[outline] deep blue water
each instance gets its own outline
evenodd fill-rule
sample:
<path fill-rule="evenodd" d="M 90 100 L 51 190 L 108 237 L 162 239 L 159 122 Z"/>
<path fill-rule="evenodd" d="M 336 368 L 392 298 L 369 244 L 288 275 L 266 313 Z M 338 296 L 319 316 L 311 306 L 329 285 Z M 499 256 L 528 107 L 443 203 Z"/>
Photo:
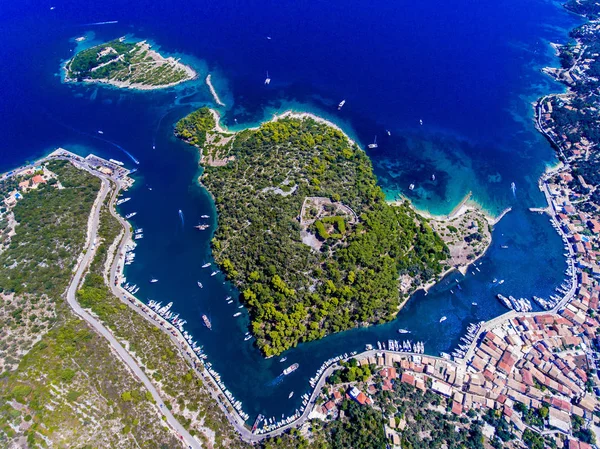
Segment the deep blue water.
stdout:
<path fill-rule="evenodd" d="M 435 354 L 453 347 L 468 323 L 492 317 L 505 311 L 494 297 L 496 291 L 520 296 L 547 295 L 561 282 L 566 265 L 560 240 L 545 218 L 526 209 L 544 203 L 535 181 L 546 165 L 555 161 L 551 148 L 533 128 L 530 102 L 543 93 L 560 88 L 539 72 L 541 66 L 555 64 L 548 42 L 564 42 L 577 20 L 554 2 L 539 0 L 466 1 L 444 2 L 429 0 L 414 3 L 350 1 L 311 2 L 286 0 L 255 2 L 224 1 L 196 3 L 143 0 L 133 9 L 113 0 L 89 3 L 70 1 L 7 1 L 0 3 L 0 114 L 0 168 L 8 169 L 60 146 L 81 153 L 94 152 L 132 164 L 122 148 L 140 160 L 137 181 L 122 212 L 138 211 L 133 223 L 144 228 L 145 238 L 138 243 L 136 263 L 127 269 L 127 279 L 141 286 L 140 297 L 173 302 L 227 385 L 251 416 L 259 412 L 275 416 L 294 410 L 309 387 L 307 381 L 326 358 L 395 336 L 399 327 L 412 329 L 412 339 L 425 341 L 426 352 Z M 417 292 L 393 323 L 334 335 L 288 351 L 288 363 L 300 362 L 300 369 L 278 386 L 267 386 L 285 366 L 274 359 L 265 360 L 244 336 L 248 317 L 232 318 L 239 304 L 228 306 L 223 298 L 238 295 L 221 277 L 199 267 L 210 258 L 209 235 L 191 228 L 204 213 L 216 220 L 210 196 L 194 182 L 199 172 L 196 152 L 172 138 L 173 123 L 194 108 L 213 101 L 202 82 L 208 69 L 227 108 L 222 108 L 226 123 L 233 128 L 256 124 L 274 112 L 288 108 L 313 111 L 335 121 L 360 142 L 368 143 L 377 135 L 380 148 L 369 152 L 379 179 L 390 199 L 400 193 L 409 196 L 419 207 L 437 213 L 448 213 L 469 190 L 476 201 L 493 213 L 511 205 L 514 209 L 496 227 L 493 244 L 473 275 L 451 275 L 425 295 Z M 164 51 L 184 58 L 198 69 L 202 79 L 164 92 L 128 92 L 104 87 L 63 85 L 58 68 L 75 50 L 74 36 L 89 35 L 87 44 L 129 34 L 156 42 Z M 203 312 L 211 315 L 214 331 L 208 332 L 198 321 Z M 263 83 L 267 70 L 273 82 L 267 88 Z M 517 183 L 516 198 L 509 190 L 511 180 Z M 503 286 L 493 286 L 492 278 L 505 279 Z M 339 114 L 336 107 L 341 99 L 348 101 Z M 114 20 L 119 24 L 89 25 L 97 22 Z M 186 226 L 181 225 L 178 209 L 184 212 Z M 459 279 L 463 290 L 453 288 Z M 152 276 L 160 281 L 149 285 Z"/>

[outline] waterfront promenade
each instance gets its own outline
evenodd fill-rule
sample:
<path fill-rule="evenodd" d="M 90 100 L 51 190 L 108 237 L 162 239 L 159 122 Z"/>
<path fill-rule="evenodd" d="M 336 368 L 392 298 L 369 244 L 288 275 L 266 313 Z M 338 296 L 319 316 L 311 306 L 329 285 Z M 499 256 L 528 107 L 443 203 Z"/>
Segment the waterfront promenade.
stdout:
<path fill-rule="evenodd" d="M 85 159 L 60 148 L 48 156 L 33 163 L 3 175 L 2 180 L 9 176 L 14 176 L 50 160 L 67 160 L 79 169 L 84 170 L 100 179 L 101 185 L 98 195 L 92 207 L 88 221 L 86 242 L 83 251 L 78 260 L 71 280 L 66 292 L 66 298 L 67 302 L 75 314 L 85 321 L 99 334 L 106 338 L 112 349 L 128 368 L 136 379 L 141 382 L 150 393 L 157 404 L 162 404 L 162 400 L 157 390 L 145 373 L 129 353 L 114 336 L 105 325 L 80 306 L 76 298 L 76 293 L 85 278 L 88 268 L 96 253 L 97 247 L 97 236 L 102 205 L 110 190 L 111 182 L 120 183 L 118 179 L 106 175 L 100 172 Z M 198 449 L 202 447 L 177 420 L 167 408 L 162 406 L 157 409 L 163 416 L 168 425 L 189 448 Z M 99 159 L 94 157 L 94 162 Z"/>

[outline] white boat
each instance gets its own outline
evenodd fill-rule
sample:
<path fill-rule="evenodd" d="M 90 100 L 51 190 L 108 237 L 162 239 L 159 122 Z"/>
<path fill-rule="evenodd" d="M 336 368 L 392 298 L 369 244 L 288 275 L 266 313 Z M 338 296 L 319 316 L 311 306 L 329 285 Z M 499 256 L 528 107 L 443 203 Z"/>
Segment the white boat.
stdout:
<path fill-rule="evenodd" d="M 233 317 L 237 317 L 241 315 L 241 312 L 235 312 L 237 313 L 233 314 Z"/>
<path fill-rule="evenodd" d="M 411 183 L 409 186 L 409 190 L 411 191 L 414 190 L 415 186 L 415 185 Z"/>
<path fill-rule="evenodd" d="M 437 180 L 436 179 L 435 174 L 432 174 L 431 179 L 433 181 Z"/>
<path fill-rule="evenodd" d="M 446 316 L 442 316 L 444 317 L 440 318 L 439 322 L 441 323 L 447 319 L 447 318 Z"/>
<path fill-rule="evenodd" d="M 342 100 L 338 105 L 338 110 L 342 110 L 341 109 L 345 104 L 346 100 Z"/>
<path fill-rule="evenodd" d="M 109 163 L 110 162 L 117 165 L 122 166 L 124 165 L 124 163 L 118 160 L 113 159 L 109 159 Z"/>
<path fill-rule="evenodd" d="M 292 390 L 288 396 L 289 399 L 293 397 L 294 393 Z"/>
<path fill-rule="evenodd" d="M 391 136 L 391 132 L 388 130 L 386 130 L 387 135 L 390 136 Z"/>
<path fill-rule="evenodd" d="M 280 359 L 280 363 L 285 362 L 287 359 L 287 357 L 284 357 Z"/>
<path fill-rule="evenodd" d="M 374 142 L 368 145 L 368 148 L 373 149 L 374 149 L 378 148 L 377 139 L 377 135 L 376 137 L 375 135 Z"/>
<path fill-rule="evenodd" d="M 264 82 L 265 85 L 269 85 L 271 81 L 270 76 L 269 78 L 268 70 L 267 72 L 267 76 Z"/>
<path fill-rule="evenodd" d="M 133 212 L 128 214 L 124 217 L 127 219 L 131 218 L 137 214 L 137 212 Z"/>
<path fill-rule="evenodd" d="M 398 329 L 398 333 L 402 334 L 406 334 L 412 332 L 406 329 Z"/>
<path fill-rule="evenodd" d="M 201 215 L 201 218 L 206 219 L 211 217 L 208 215 Z"/>
<path fill-rule="evenodd" d="M 150 283 L 154 283 L 158 282 L 158 279 L 154 278 L 150 280 Z"/>
<path fill-rule="evenodd" d="M 211 274 L 211 276 L 215 276 L 218 272 L 219 271 L 213 271 Z"/>
<path fill-rule="evenodd" d="M 203 284 L 199 281 L 197 281 L 197 284 L 199 288 L 203 288 Z"/>
<path fill-rule="evenodd" d="M 472 302 L 472 306 L 477 306 L 478 305 L 477 302 Z"/>
<path fill-rule="evenodd" d="M 206 263 L 202 265 L 202 268 L 205 268 L 210 266 L 212 264 L 210 263 Z"/>
<path fill-rule="evenodd" d="M 102 134 L 100 135 L 104 134 L 102 130 L 98 130 L 98 132 L 97 130 L 98 134 Z"/>
<path fill-rule="evenodd" d="M 423 126 L 423 120 L 421 119 L 419 121 L 421 126 L 422 124 Z"/>
<path fill-rule="evenodd" d="M 246 337 L 245 335 L 244 341 L 247 341 L 251 339 L 252 337 L 252 335 L 247 335 Z"/>
<path fill-rule="evenodd" d="M 499 285 L 503 284 L 504 282 L 503 278 L 502 280 L 499 281 L 498 284 Z"/>

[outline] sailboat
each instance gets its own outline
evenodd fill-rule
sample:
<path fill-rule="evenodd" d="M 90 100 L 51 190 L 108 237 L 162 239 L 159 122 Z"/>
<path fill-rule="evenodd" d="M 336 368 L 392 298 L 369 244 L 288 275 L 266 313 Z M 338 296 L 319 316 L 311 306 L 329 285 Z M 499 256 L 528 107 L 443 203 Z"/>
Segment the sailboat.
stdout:
<path fill-rule="evenodd" d="M 270 76 L 269 78 L 268 70 L 267 72 L 267 76 L 264 82 L 265 85 L 269 85 L 271 81 Z"/>
<path fill-rule="evenodd" d="M 368 145 L 368 148 L 373 149 L 377 148 L 378 147 L 377 140 L 377 136 L 375 136 L 374 141 L 374 142 Z"/>

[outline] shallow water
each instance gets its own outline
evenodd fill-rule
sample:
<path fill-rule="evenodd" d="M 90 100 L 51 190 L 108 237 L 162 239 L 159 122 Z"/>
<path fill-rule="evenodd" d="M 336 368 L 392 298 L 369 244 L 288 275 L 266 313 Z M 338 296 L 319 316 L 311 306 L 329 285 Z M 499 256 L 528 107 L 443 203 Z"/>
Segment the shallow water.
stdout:
<path fill-rule="evenodd" d="M 7 169 L 61 146 L 81 154 L 93 152 L 134 165 L 134 159 L 140 161 L 131 200 L 120 208 L 123 213 L 137 211 L 132 224 L 144 228 L 144 239 L 138 241 L 136 264 L 127 267 L 128 281 L 140 285 L 139 298 L 175 303 L 172 309 L 188 321 L 187 330 L 203 345 L 214 367 L 251 417 L 256 413 L 276 416 L 295 410 L 309 386 L 307 381 L 324 360 L 340 353 L 363 349 L 365 344 L 398 337 L 397 328 L 410 328 L 412 340 L 424 341 L 428 354 L 451 350 L 469 322 L 488 319 L 505 311 L 494 297 L 497 292 L 522 296 L 547 295 L 562 281 L 565 265 L 561 241 L 544 216 L 528 212 L 527 208 L 544 204 L 535 181 L 546 165 L 555 162 L 552 150 L 533 128 L 530 102 L 543 92 L 560 89 L 538 71 L 541 66 L 554 63 L 547 41 L 563 41 L 576 20 L 555 4 L 543 0 L 441 3 L 429 0 L 409 5 L 393 2 L 335 1 L 316 3 L 281 1 L 253 5 L 227 1 L 201 5 L 182 5 L 146 0 L 135 10 L 124 9 L 114 0 L 88 5 L 66 0 L 51 12 L 46 6 L 24 5 L 14 0 L 0 4 L 0 57 L 3 62 L 0 134 L 0 165 Z M 225 297 L 239 295 L 219 276 L 200 266 L 210 259 L 210 231 L 198 232 L 193 227 L 204 213 L 217 223 L 210 195 L 197 185 L 197 153 L 171 136 L 174 122 L 198 106 L 213 102 L 203 81 L 208 70 L 225 107 L 219 109 L 232 130 L 254 125 L 276 112 L 291 109 L 312 111 L 336 122 L 357 141 L 368 144 L 377 135 L 380 148 L 369 152 L 377 175 L 389 198 L 405 194 L 420 208 L 436 213 L 448 213 L 468 192 L 491 214 L 510 206 L 514 209 L 495 228 L 491 249 L 466 276 L 451 274 L 427 294 L 416 293 L 391 324 L 345 332 L 289 350 L 287 363 L 263 358 L 251 342 L 242 341 L 248 325 L 248 315 L 232 318 L 239 304 L 226 305 Z M 164 51 L 181 56 L 201 73 L 198 80 L 164 92 L 130 92 L 103 87 L 60 84 L 59 66 L 76 48 L 71 39 L 91 31 L 98 42 L 128 34 L 158 42 Z M 278 383 L 273 382 L 287 365 L 298 361 L 301 368 Z M 198 319 L 203 312 L 211 316 L 213 331 L 206 330 Z M 84 24 L 118 19 L 118 24 L 97 27 Z M 348 100 L 341 112 L 336 111 L 340 99 Z M 267 69 L 272 80 L 268 87 L 263 84 Z M 509 187 L 513 180 L 518 188 L 514 197 Z M 492 283 L 494 278 L 506 280 L 502 287 Z"/>

